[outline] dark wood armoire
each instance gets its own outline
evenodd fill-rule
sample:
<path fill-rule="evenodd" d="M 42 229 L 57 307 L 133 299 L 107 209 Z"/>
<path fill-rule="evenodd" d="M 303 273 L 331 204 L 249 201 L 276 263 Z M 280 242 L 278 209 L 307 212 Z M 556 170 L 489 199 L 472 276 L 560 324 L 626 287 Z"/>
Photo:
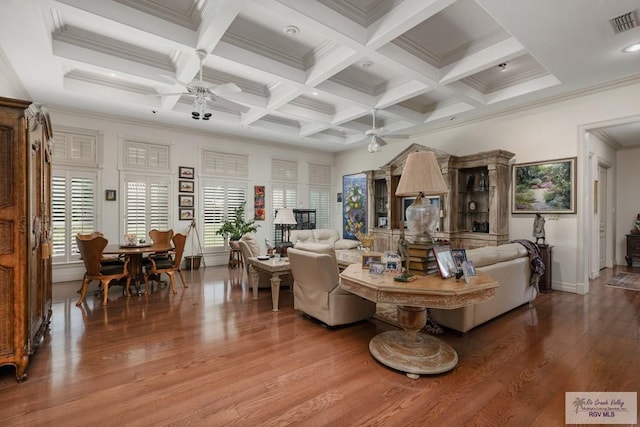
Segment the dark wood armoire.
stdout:
<path fill-rule="evenodd" d="M 51 243 L 50 239 L 51 221 L 51 158 L 53 139 L 48 114 L 45 108 L 26 101 L 0 98 L 0 365 L 15 365 L 17 381 L 26 380 L 29 360 L 51 319 L 52 308 Z"/>

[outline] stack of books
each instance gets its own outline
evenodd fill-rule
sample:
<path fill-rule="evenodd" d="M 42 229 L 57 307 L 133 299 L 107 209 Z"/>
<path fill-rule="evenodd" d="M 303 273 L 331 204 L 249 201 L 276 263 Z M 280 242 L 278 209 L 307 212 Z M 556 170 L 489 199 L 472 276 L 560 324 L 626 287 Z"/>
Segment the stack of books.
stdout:
<path fill-rule="evenodd" d="M 425 275 L 437 273 L 439 271 L 435 257 L 432 249 L 434 244 L 418 243 L 408 243 L 407 248 L 407 267 L 410 272 L 417 275 Z"/>

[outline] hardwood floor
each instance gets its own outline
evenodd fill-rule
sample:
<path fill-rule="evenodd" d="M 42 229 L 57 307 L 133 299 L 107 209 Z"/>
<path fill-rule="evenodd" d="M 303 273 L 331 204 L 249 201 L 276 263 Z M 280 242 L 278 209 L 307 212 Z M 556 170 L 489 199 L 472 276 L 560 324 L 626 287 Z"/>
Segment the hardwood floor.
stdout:
<path fill-rule="evenodd" d="M 458 351 L 460 362 L 452 372 L 413 380 L 374 361 L 367 348 L 370 338 L 393 327 L 375 320 L 329 330 L 293 311 L 292 292 L 282 289 L 279 313 L 272 312 L 270 290 L 260 290 L 258 301 L 252 300 L 242 270 L 229 270 L 225 267 L 211 267 L 184 273 L 191 286 L 172 295 L 168 286 L 157 288 L 148 296 L 123 297 L 120 287 L 111 288 L 108 308 L 92 292 L 98 285 L 93 282 L 84 307 L 76 307 L 80 282 L 54 284 L 53 321 L 28 368 L 29 380 L 16 384 L 14 367 L 0 367 L 0 426 L 168 425 L 294 425 L 317 426 L 383 425 L 400 426 L 412 425 L 455 426 L 459 425 L 564 426 L 565 391 L 638 391 L 640 377 L 640 292 L 604 287 L 613 270 L 604 270 L 602 277 L 592 283 L 590 295 L 583 296 L 556 291 L 538 296 L 532 309 L 525 305 L 462 336 L 447 332 L 441 337 Z"/>

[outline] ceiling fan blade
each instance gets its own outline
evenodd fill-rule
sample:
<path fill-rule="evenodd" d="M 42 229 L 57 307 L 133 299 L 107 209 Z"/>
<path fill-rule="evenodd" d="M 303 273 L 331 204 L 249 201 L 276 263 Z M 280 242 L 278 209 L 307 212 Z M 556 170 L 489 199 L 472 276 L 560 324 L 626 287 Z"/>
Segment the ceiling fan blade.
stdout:
<path fill-rule="evenodd" d="M 375 142 L 381 147 L 387 145 L 387 142 L 385 140 L 378 136 L 373 136 L 372 139 L 375 138 Z"/>
<path fill-rule="evenodd" d="M 241 92 L 241 88 L 239 87 L 234 83 L 229 82 L 231 83 L 227 83 L 220 85 L 213 89 L 210 89 L 211 92 L 217 95 L 221 95 L 238 93 Z"/>
<path fill-rule="evenodd" d="M 403 139 L 407 139 L 411 136 L 407 134 L 385 134 L 384 136 L 388 138 Z"/>
<path fill-rule="evenodd" d="M 187 95 L 190 93 L 186 92 L 176 92 L 172 93 L 162 93 L 152 94 L 150 95 L 159 96 L 166 96 L 183 95 Z"/>

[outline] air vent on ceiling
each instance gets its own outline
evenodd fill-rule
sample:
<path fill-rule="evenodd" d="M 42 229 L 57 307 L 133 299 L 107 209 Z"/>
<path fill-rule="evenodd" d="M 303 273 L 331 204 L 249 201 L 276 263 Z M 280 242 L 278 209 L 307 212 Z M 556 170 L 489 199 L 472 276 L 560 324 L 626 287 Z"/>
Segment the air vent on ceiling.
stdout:
<path fill-rule="evenodd" d="M 637 15 L 636 10 L 629 12 L 624 14 L 610 19 L 610 23 L 612 26 L 615 33 L 620 33 L 632 29 L 638 25 L 638 19 Z"/>

